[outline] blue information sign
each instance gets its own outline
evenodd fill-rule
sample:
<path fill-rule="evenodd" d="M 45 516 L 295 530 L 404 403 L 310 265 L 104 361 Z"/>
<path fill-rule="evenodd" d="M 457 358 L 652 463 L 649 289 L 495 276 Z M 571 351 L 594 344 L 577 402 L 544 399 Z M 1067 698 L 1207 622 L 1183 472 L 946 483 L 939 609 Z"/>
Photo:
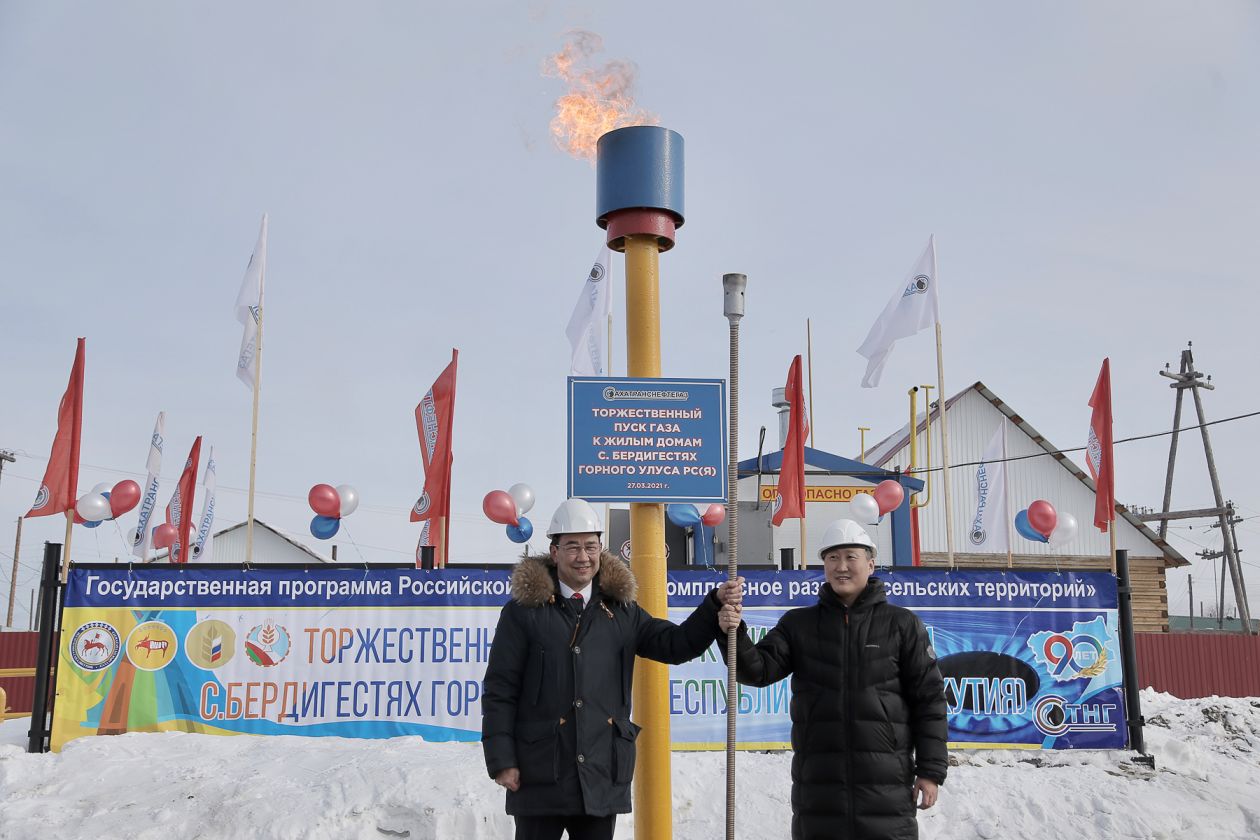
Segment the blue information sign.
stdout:
<path fill-rule="evenodd" d="M 568 495 L 594 501 L 702 503 L 725 502 L 727 494 L 726 454 L 727 440 L 725 380 L 715 379 L 660 379 L 588 377 L 569 377 Z"/>

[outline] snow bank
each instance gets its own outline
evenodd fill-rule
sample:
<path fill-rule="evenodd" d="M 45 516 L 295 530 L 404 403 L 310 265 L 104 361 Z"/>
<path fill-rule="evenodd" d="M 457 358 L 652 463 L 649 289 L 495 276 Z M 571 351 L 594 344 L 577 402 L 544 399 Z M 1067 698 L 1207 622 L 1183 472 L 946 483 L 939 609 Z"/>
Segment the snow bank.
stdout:
<path fill-rule="evenodd" d="M 485 775 L 479 745 L 427 743 L 414 737 L 379 741 L 286 737 L 216 737 L 173 733 L 78 739 L 58 755 L 29 756 L 23 750 L 29 719 L 0 723 L 0 838 L 286 838 L 452 840 L 512 838 L 512 821 L 503 814 L 502 794 Z M 923 840 L 1074 838 L 1255 838 L 1260 836 L 1260 799 L 1251 787 L 1260 776 L 1260 699 L 1215 698 L 1187 701 L 1148 691 L 1143 694 L 1148 750 L 1157 757 L 1155 771 L 1132 762 L 1129 753 L 998 751 L 958 752 L 938 806 L 920 819 Z M 788 836 L 790 813 L 789 755 L 740 753 L 737 776 L 739 837 L 755 840 Z M 699 840 L 722 836 L 724 823 L 724 754 L 676 753 L 673 760 L 674 838 Z M 633 837 L 633 818 L 619 819 L 617 838 Z"/>

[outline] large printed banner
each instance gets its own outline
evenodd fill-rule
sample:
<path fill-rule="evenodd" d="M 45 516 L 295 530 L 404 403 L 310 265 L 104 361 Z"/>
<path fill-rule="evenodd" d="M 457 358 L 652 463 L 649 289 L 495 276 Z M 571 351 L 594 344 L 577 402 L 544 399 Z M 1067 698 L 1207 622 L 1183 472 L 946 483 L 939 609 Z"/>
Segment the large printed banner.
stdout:
<path fill-rule="evenodd" d="M 177 567 L 78 567 L 71 570 L 65 594 L 52 749 L 82 735 L 171 730 L 215 734 L 307 735 L 376 738 L 412 735 L 435 741 L 479 740 L 481 684 L 499 611 L 508 594 L 508 572 L 453 572 L 394 567 L 321 566 L 297 568 L 192 565 Z"/>
<path fill-rule="evenodd" d="M 926 624 L 945 682 L 951 748 L 1120 749 L 1126 745 L 1126 734 L 1115 578 L 1106 573 L 903 569 L 877 569 L 887 588 L 889 602 L 912 609 Z M 670 698 L 672 737 L 675 749 L 721 749 L 725 742 L 725 663 L 715 647 L 698 660 L 671 669 Z M 763 638 L 787 609 L 813 605 L 824 576 L 820 571 L 745 572 L 744 617 L 754 641 Z M 790 679 L 765 688 L 740 687 L 738 734 L 743 749 L 786 749 L 790 747 Z M 669 592 L 671 619 L 682 620 L 713 583 L 714 573 L 670 573 Z"/>
<path fill-rule="evenodd" d="M 169 730 L 217 734 L 277 734 L 379 738 L 410 734 L 434 741 L 479 739 L 481 685 L 498 614 L 509 592 L 507 571 L 418 570 L 410 567 L 243 568 L 208 564 L 173 567 L 84 566 L 72 568 L 66 592 L 52 743 L 54 751 L 80 735 Z M 1123 748 L 1124 721 L 1114 579 L 1108 574 L 902 570 L 881 570 L 892 600 L 916 611 L 929 627 L 945 679 L 954 747 Z M 668 695 L 675 749 L 721 749 L 725 743 L 726 669 L 716 644 L 698 660 L 672 668 Z M 764 636 L 786 609 L 816 603 L 821 571 L 746 572 L 745 616 L 755 639 Z M 789 680 L 766 688 L 739 688 L 739 747 L 746 749 L 787 749 L 790 739 Z M 670 572 L 670 617 L 680 621 L 725 576 L 711 571 Z"/>

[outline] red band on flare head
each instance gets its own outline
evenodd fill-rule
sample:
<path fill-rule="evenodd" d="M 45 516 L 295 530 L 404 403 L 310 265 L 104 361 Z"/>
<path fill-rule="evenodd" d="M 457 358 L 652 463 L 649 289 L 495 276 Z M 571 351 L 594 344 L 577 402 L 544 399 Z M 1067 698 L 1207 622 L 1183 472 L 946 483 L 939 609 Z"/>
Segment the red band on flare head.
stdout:
<path fill-rule="evenodd" d="M 651 235 L 656 236 L 659 250 L 666 251 L 674 246 L 676 223 L 672 214 L 664 210 L 648 208 L 637 208 L 619 211 L 608 216 L 607 237 L 607 245 L 615 251 L 624 251 L 624 238 L 630 235 Z"/>

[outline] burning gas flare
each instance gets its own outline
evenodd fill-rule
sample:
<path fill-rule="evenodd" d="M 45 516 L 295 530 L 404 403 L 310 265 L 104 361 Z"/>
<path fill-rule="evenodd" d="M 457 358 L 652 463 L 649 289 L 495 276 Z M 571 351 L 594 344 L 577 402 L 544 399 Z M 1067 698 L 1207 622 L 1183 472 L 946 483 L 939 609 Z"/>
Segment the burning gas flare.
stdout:
<path fill-rule="evenodd" d="M 606 132 L 626 126 L 659 124 L 659 117 L 638 107 L 634 99 L 633 90 L 637 69 L 634 63 L 613 59 L 600 66 L 592 66 L 592 56 L 603 51 L 603 40 L 598 34 L 581 30 L 569 31 L 562 50 L 544 61 L 542 71 L 543 76 L 561 79 L 569 86 L 569 92 L 555 101 L 556 114 L 549 124 L 553 138 L 559 147 L 575 157 L 595 161 L 597 139 Z"/>

